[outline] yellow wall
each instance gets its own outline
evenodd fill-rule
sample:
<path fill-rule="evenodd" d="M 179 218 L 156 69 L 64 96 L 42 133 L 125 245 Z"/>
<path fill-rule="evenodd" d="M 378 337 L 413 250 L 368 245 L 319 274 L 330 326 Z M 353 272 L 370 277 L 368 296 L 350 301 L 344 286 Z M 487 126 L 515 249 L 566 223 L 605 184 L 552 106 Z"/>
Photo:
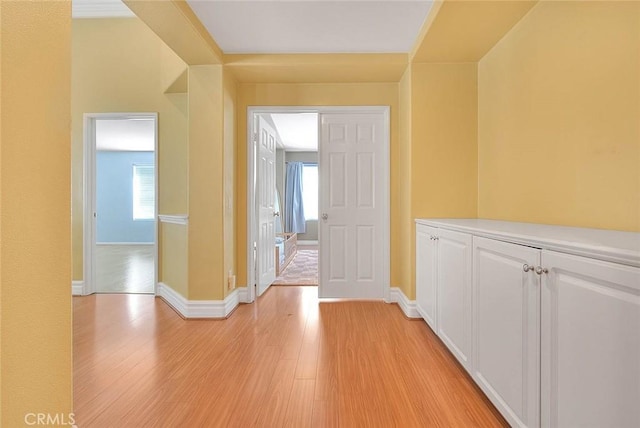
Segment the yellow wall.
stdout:
<path fill-rule="evenodd" d="M 411 156 L 412 92 L 412 87 L 411 83 L 412 77 L 411 67 L 408 67 L 399 83 L 399 141 L 396 159 L 398 175 L 397 179 L 399 184 L 391 195 L 391 203 L 395 209 L 391 218 L 392 229 L 396 232 L 391 234 L 391 246 L 396 250 L 391 252 L 392 262 L 396 267 L 395 281 L 392 285 L 399 287 L 407 297 L 413 293 L 411 268 L 414 262 L 412 257 L 414 241 L 412 224 L 413 220 L 411 213 L 411 198 L 412 192 L 411 177 L 412 173 Z"/>
<path fill-rule="evenodd" d="M 223 71 L 220 65 L 189 66 L 189 208 L 188 269 L 189 281 L 188 300 L 219 300 L 223 298 L 225 278 L 224 269 L 224 183 L 224 118 Z"/>
<path fill-rule="evenodd" d="M 79 19 L 73 21 L 72 88 L 73 163 L 72 167 L 73 217 L 73 278 L 80 281 L 83 276 L 82 252 L 83 194 L 83 113 L 120 112 L 158 112 L 159 213 L 164 214 L 183 214 L 187 212 L 187 171 L 188 167 L 187 130 L 188 111 L 186 94 L 164 93 L 186 68 L 186 64 L 169 49 L 160 39 L 139 20 L 135 18 L 118 19 Z"/>
<path fill-rule="evenodd" d="M 640 2 L 541 2 L 479 62 L 479 217 L 575 226 L 640 231 Z"/>
<path fill-rule="evenodd" d="M 247 285 L 247 258 L 247 207 L 246 202 L 247 176 L 247 106 L 335 106 L 374 105 L 391 105 L 390 127 L 391 131 L 391 194 L 393 195 L 402 184 L 399 179 L 399 166 L 395 160 L 398 155 L 398 83 L 322 84 L 262 84 L 238 83 L 237 128 L 236 202 L 237 210 L 236 260 L 239 287 Z M 397 263 L 391 262 L 391 284 L 397 283 L 399 273 Z M 396 208 L 391 206 L 391 216 L 397 218 Z M 392 236 L 396 231 L 396 225 L 391 224 Z M 394 254 L 395 248 L 391 247 L 391 253 Z"/>
<path fill-rule="evenodd" d="M 161 273 L 162 282 L 186 298 L 188 295 L 188 274 L 187 270 L 188 262 L 188 231 L 187 226 L 183 225 L 167 223 L 161 223 L 159 236 L 162 243 L 170 242 L 170 245 L 160 245 L 162 262 Z"/>
<path fill-rule="evenodd" d="M 477 69 L 475 63 L 448 64 L 430 64 L 414 63 L 412 67 L 412 114 L 411 131 L 412 147 L 411 151 L 412 171 L 412 217 L 475 217 L 477 213 Z"/>
<path fill-rule="evenodd" d="M 0 148 L 2 154 L 0 166 L 0 222 L 1 320 L 1 416 L 0 425 L 7 427 L 25 426 L 24 416 L 31 411 L 66 415 L 72 411 L 72 366 L 70 204 L 70 89 L 71 5 L 69 1 L 35 2 L 1 1 L 0 5 L 1 61 L 2 79 L 0 83 L 2 98 Z"/>
<path fill-rule="evenodd" d="M 224 274 L 223 283 L 226 285 L 225 279 L 230 271 L 234 276 L 236 273 L 236 246 L 235 242 L 236 236 L 236 215 L 235 202 L 236 198 L 235 173 L 236 151 L 237 132 L 236 127 L 236 113 L 235 111 L 237 99 L 236 86 L 237 84 L 233 76 L 225 68 L 224 73 L 224 166 L 224 240 L 225 244 L 224 255 Z M 224 290 L 225 297 L 230 292 L 225 285 Z"/>

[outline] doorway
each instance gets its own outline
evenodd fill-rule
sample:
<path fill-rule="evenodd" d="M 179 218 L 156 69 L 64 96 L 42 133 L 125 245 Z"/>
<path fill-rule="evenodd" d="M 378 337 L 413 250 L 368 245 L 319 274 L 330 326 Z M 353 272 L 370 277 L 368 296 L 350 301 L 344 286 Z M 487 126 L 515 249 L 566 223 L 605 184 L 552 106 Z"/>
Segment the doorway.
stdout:
<path fill-rule="evenodd" d="M 272 179 L 262 176 L 264 169 L 259 166 L 266 161 L 259 148 L 265 145 L 261 137 L 275 131 L 263 131 L 264 116 L 295 114 L 317 114 L 317 162 L 316 167 L 318 184 L 317 235 L 319 297 L 324 298 L 359 298 L 388 299 L 389 287 L 390 244 L 389 229 L 389 107 L 248 107 L 248 186 L 247 190 L 248 224 L 247 260 L 248 300 L 252 301 L 270 286 L 258 284 L 264 277 L 264 264 L 274 257 L 267 253 L 269 246 L 273 249 L 273 242 L 260 241 L 261 231 L 270 228 L 261 223 L 260 187 Z M 314 240 L 301 240 L 314 245 Z M 276 212 L 271 205 L 271 212 L 274 217 Z"/>
<path fill-rule="evenodd" d="M 85 289 L 83 294 L 100 293 L 126 293 L 155 294 L 157 281 L 157 117 L 156 113 L 115 113 L 111 114 L 85 114 L 85 247 L 84 251 Z"/>

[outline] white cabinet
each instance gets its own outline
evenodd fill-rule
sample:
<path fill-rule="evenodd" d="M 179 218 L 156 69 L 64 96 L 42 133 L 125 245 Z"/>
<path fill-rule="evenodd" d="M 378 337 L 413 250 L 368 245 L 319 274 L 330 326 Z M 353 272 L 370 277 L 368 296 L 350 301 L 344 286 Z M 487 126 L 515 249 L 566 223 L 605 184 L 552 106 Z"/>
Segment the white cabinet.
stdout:
<path fill-rule="evenodd" d="M 472 290 L 471 286 L 472 262 L 472 235 L 441 229 L 436 234 L 437 248 L 437 334 L 462 365 L 470 372 L 471 366 L 471 298 Z"/>
<path fill-rule="evenodd" d="M 468 371 L 471 367 L 471 311 L 472 235 L 434 228 L 418 224 L 416 228 L 416 305 L 419 312 L 424 319 L 458 360 Z"/>
<path fill-rule="evenodd" d="M 434 332 L 437 331 L 436 317 L 437 287 L 437 271 L 436 267 L 437 259 L 437 240 L 436 242 L 437 229 L 422 225 L 416 225 L 416 302 L 417 310 Z"/>
<path fill-rule="evenodd" d="M 479 237 L 473 237 L 473 362 L 472 377 L 512 426 L 535 427 L 539 425 L 540 407 L 539 377 L 540 349 L 539 345 L 540 277 L 533 270 L 540 265 L 540 250 L 528 247 Z"/>
<path fill-rule="evenodd" d="M 418 310 L 511 425 L 521 427 L 640 427 L 640 234 L 634 233 L 470 219 L 419 220 L 416 241 L 416 293 Z"/>
<path fill-rule="evenodd" d="M 607 262 L 550 251 L 542 251 L 542 265 L 549 272 L 542 276 L 541 357 L 542 425 L 552 427 L 586 426 L 599 427 L 640 427 L 640 268 Z"/>

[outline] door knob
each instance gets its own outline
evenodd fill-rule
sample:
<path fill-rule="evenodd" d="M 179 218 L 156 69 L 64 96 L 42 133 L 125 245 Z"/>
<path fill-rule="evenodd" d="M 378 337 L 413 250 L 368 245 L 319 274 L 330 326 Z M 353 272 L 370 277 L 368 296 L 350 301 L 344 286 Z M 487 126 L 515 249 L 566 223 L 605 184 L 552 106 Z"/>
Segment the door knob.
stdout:
<path fill-rule="evenodd" d="M 542 266 L 539 266 L 535 267 L 535 273 L 539 275 L 546 274 L 548 273 L 548 269 L 546 268 L 540 267 Z"/>
<path fill-rule="evenodd" d="M 328 214 L 327 213 L 323 213 L 322 215 L 322 219 L 325 220 L 329 219 L 328 218 Z"/>
<path fill-rule="evenodd" d="M 276 211 L 276 212 L 273 213 L 273 215 L 274 217 L 279 216 L 280 216 L 280 213 Z"/>
<path fill-rule="evenodd" d="M 523 271 L 525 272 L 534 271 L 534 266 L 531 266 L 527 264 L 524 264 L 523 267 Z"/>

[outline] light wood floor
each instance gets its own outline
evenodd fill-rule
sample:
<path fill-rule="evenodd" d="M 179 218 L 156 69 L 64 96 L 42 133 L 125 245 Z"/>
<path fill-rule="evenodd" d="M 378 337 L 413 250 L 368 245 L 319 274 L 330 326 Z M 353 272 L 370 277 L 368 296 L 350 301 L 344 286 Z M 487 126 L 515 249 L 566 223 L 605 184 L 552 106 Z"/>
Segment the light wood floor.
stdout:
<path fill-rule="evenodd" d="M 183 320 L 160 299 L 144 295 L 96 295 L 74 298 L 74 412 L 78 427 L 251 427 L 429 427 L 508 426 L 423 321 L 407 320 L 397 306 L 376 302 L 318 303 L 316 287 L 272 287 L 254 304 L 241 306 L 226 320 Z"/>
<path fill-rule="evenodd" d="M 96 291 L 102 293 L 154 293 L 154 277 L 155 273 L 154 258 L 154 245 L 96 245 L 95 261 L 96 265 Z"/>

